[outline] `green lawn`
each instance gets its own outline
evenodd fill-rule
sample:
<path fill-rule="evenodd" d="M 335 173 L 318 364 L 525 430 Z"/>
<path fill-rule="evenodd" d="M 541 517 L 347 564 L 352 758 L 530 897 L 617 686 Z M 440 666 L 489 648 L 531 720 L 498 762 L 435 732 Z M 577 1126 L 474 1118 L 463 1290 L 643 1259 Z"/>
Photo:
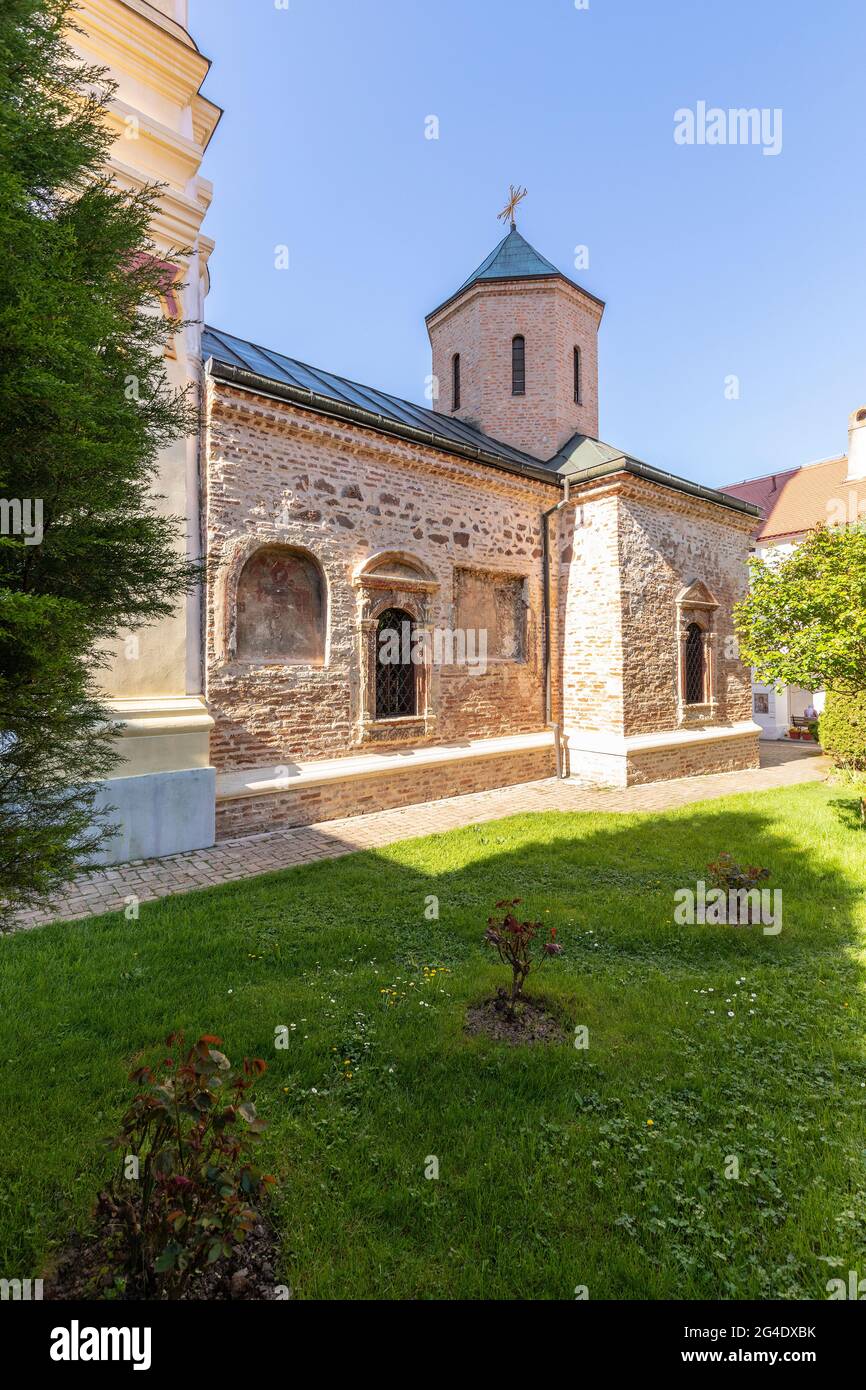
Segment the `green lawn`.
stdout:
<path fill-rule="evenodd" d="M 171 1029 L 219 1033 L 229 1056 L 264 1055 L 270 1065 L 257 1090 L 259 1110 L 269 1122 L 264 1155 L 281 1182 L 272 1212 L 283 1239 L 283 1277 L 298 1298 L 570 1298 L 584 1284 L 591 1298 L 822 1298 L 828 1278 L 866 1267 L 866 996 L 864 992 L 866 841 L 843 789 L 811 784 L 783 791 L 732 797 L 661 816 L 531 814 L 144 906 L 137 924 L 119 914 L 0 939 L 0 1058 L 4 1111 L 0 1181 L 0 1270 L 8 1277 L 36 1274 L 55 1243 L 81 1227 L 108 1168 L 98 1139 L 114 1129 L 130 1088 L 126 1072 Z M 463 1012 L 503 978 L 480 939 L 494 900 L 508 894 L 556 928 L 566 956 L 547 965 L 529 989 L 556 1001 L 569 1023 L 589 1026 L 590 1047 L 515 1048 L 463 1036 Z M 720 850 L 768 867 L 784 896 L 784 929 L 775 938 L 753 928 L 674 926 L 673 890 L 694 882 Z M 274 1029 L 291 1028 L 290 1050 L 274 1050 Z M 429 894 L 439 897 L 439 921 L 424 919 Z M 428 1154 L 439 1160 L 439 1181 L 423 1177 Z M 739 1158 L 739 1181 L 724 1176 L 731 1154 Z"/>

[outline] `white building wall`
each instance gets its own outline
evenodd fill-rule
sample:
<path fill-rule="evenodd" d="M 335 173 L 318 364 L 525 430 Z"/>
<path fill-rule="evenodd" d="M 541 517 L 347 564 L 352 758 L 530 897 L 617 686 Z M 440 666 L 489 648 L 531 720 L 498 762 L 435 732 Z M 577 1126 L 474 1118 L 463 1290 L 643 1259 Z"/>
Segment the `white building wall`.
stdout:
<path fill-rule="evenodd" d="M 175 335 L 174 354 L 165 361 L 170 384 L 197 390 L 201 374 L 200 341 L 212 241 L 200 230 L 212 196 L 211 185 L 198 172 L 220 110 L 199 93 L 209 65 L 186 31 L 187 0 L 79 0 L 73 43 L 83 56 L 107 69 L 117 88 L 105 117 L 116 138 L 108 164 L 116 184 L 130 190 L 155 181 L 163 189 L 151 232 L 157 248 L 168 252 L 179 245 L 193 248 L 186 268 L 181 310 L 189 326 Z M 171 615 L 112 644 L 102 686 L 118 733 L 121 760 L 103 788 L 102 802 L 115 808 L 112 818 L 121 828 L 105 859 L 114 862 L 203 847 L 214 842 L 215 774 L 209 758 L 210 717 L 204 700 L 200 594 L 181 601 Z M 163 497 L 157 505 L 165 514 L 185 516 L 186 528 L 177 546 L 192 558 L 200 554 L 198 439 L 179 439 L 161 453 L 156 491 Z"/>

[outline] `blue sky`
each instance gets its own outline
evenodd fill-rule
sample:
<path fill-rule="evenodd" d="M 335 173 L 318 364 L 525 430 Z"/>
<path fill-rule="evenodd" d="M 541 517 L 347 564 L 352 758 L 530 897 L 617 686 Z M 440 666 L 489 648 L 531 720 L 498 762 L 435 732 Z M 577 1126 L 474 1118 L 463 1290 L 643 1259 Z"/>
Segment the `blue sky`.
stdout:
<path fill-rule="evenodd" d="M 600 335 L 600 437 L 657 466 L 715 485 L 825 457 L 845 449 L 847 413 L 866 403 L 866 279 L 864 275 L 866 104 L 863 100 L 866 4 L 853 0 L 590 0 L 586 11 L 565 0 L 300 0 L 190 0 L 190 30 L 214 66 L 203 90 L 226 110 L 204 163 L 216 195 L 205 227 L 216 240 L 207 318 L 213 325 L 407 398 L 422 401 L 430 357 L 423 316 L 463 281 L 503 235 L 496 217 L 512 181 L 529 187 L 518 226 L 539 251 L 608 303 Z M 674 143 L 674 112 L 708 106 L 782 109 L 782 150 L 773 158 L 754 145 L 682 146 Z M 577 245 L 589 247 L 589 269 L 573 269 Z M 289 247 L 289 270 L 274 269 L 277 245 Z M 739 400 L 726 399 L 726 377 L 739 378 Z M 438 117 L 439 139 L 425 139 L 425 119 Z"/>

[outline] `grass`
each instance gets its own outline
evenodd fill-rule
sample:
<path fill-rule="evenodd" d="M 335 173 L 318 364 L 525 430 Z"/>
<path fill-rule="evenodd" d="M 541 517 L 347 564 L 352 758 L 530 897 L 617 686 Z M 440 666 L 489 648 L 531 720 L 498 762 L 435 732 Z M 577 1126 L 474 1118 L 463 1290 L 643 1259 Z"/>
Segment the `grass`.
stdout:
<path fill-rule="evenodd" d="M 5 1113 L 0 1174 L 0 1271 L 7 1277 L 34 1275 L 74 1227 L 85 1229 L 96 1192 L 109 1171 L 99 1137 L 113 1131 L 130 1090 L 132 1058 L 159 1056 L 159 1040 L 171 1029 L 219 1033 L 230 1056 L 264 1055 L 270 1068 L 257 1087 L 258 1109 L 269 1121 L 263 1156 L 281 1183 L 272 1213 L 283 1240 L 283 1277 L 297 1298 L 569 1298 L 583 1285 L 592 1299 L 822 1298 L 829 1278 L 866 1268 L 866 1084 L 864 957 L 866 839 L 839 790 L 813 784 L 705 803 L 663 815 L 546 814 L 521 816 L 143 906 L 137 923 L 120 913 L 0 939 L 0 1087 Z M 492 993 L 503 974 L 480 941 L 493 901 L 507 894 L 557 929 L 566 954 L 529 981 L 573 1025 L 589 1026 L 589 1047 L 513 1048 L 462 1035 L 465 1007 Z M 675 926 L 672 899 L 722 850 L 772 870 L 769 886 L 783 889 L 784 928 L 775 938 L 754 927 Z M 273 1047 L 281 1024 L 291 1031 L 288 1050 Z M 423 1177 L 430 1155 L 439 1159 L 439 1180 Z M 439 920 L 427 920 L 430 894 L 439 898 Z"/>

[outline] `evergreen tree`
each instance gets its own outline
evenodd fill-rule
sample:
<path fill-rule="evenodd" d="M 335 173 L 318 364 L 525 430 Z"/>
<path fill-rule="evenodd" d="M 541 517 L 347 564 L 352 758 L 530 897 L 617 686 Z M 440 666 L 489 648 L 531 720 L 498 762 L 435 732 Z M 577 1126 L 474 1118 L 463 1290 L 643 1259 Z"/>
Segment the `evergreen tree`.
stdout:
<path fill-rule="evenodd" d="M 178 324 L 161 313 L 159 297 L 184 258 L 158 253 L 148 234 L 160 193 L 155 187 L 131 191 L 116 186 L 105 167 L 112 141 L 104 114 L 114 89 L 103 72 L 81 61 L 68 40 L 77 18 L 68 0 L 3 0 L 0 17 L 0 510 L 0 774 L 0 899 L 24 903 L 49 891 L 105 840 L 111 825 L 93 818 L 94 785 L 118 758 L 99 696 L 99 668 L 106 663 L 106 644 L 125 628 L 141 626 L 170 613 L 199 572 L 176 548 L 181 519 L 159 516 L 154 505 L 155 466 L 160 448 L 197 428 L 193 403 L 167 384 L 163 350 Z"/>

